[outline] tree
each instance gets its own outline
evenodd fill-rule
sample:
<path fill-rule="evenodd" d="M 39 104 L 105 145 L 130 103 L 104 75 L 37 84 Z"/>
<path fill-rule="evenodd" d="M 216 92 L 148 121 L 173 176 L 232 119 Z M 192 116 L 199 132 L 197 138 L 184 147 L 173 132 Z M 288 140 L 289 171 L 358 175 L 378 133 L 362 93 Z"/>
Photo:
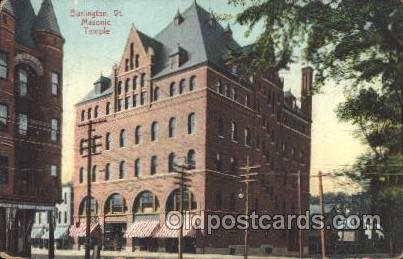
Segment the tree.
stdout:
<path fill-rule="evenodd" d="M 229 62 L 232 63 L 241 62 L 246 65 L 246 74 L 253 74 L 275 73 L 286 68 L 298 58 L 313 65 L 316 71 L 315 87 L 318 91 L 329 80 L 345 84 L 348 96 L 345 102 L 338 107 L 338 115 L 341 120 L 352 122 L 358 128 L 356 136 L 369 146 L 371 151 L 360 158 L 352 168 L 341 173 L 360 183 L 371 195 L 371 203 L 374 211 L 379 211 L 388 216 L 395 216 L 401 211 L 383 205 L 389 196 L 388 204 L 397 205 L 403 183 L 401 175 L 402 170 L 403 142 L 403 3 L 399 0 L 228 0 L 232 4 L 241 7 L 243 11 L 236 16 L 236 22 L 249 27 L 248 34 L 258 26 L 264 29 L 254 44 L 240 51 L 234 51 Z M 391 244 L 396 240 L 396 227 L 389 223 L 386 227 Z"/>

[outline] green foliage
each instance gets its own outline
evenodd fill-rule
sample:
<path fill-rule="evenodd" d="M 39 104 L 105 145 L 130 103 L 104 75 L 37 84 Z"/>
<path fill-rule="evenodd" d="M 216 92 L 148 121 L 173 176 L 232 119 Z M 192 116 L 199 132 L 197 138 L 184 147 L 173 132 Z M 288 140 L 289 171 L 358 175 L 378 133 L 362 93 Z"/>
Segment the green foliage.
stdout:
<path fill-rule="evenodd" d="M 315 85 L 317 90 L 330 80 L 345 84 L 348 96 L 345 102 L 338 107 L 337 112 L 340 120 L 350 122 L 358 128 L 356 133 L 373 151 L 360 157 L 352 168 L 336 172 L 336 176 L 346 176 L 354 182 L 359 183 L 370 196 L 369 200 L 374 211 L 380 212 L 387 219 L 386 228 L 390 240 L 395 240 L 396 230 L 402 222 L 393 220 L 402 216 L 403 154 L 402 135 L 403 111 L 403 2 L 398 0 L 229 0 L 229 3 L 242 7 L 243 11 L 236 17 L 237 22 L 249 27 L 248 35 L 258 25 L 263 25 L 263 31 L 254 44 L 245 51 L 232 54 L 230 62 L 247 64 L 245 73 L 263 74 L 269 72 L 276 72 L 285 69 L 298 58 L 314 66 L 316 72 Z"/>

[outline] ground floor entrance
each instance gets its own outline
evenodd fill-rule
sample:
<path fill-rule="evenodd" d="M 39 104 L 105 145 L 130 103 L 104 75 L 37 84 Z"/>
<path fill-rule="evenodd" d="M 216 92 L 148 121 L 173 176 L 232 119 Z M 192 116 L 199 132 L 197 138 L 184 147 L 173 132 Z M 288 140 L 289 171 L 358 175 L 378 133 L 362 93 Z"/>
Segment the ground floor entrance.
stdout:
<path fill-rule="evenodd" d="M 125 223 L 105 223 L 104 230 L 104 237 L 103 244 L 104 250 L 109 251 L 120 251 L 124 249 L 126 245 L 126 240 L 124 237 L 125 231 L 126 233 L 127 224 Z"/>

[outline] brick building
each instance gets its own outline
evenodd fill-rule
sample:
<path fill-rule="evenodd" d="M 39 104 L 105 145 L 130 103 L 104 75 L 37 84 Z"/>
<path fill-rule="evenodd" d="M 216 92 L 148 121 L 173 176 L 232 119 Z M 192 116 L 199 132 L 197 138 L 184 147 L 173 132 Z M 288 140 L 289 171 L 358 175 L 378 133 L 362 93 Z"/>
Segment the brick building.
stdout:
<path fill-rule="evenodd" d="M 193 168 L 189 171 L 191 183 L 184 197 L 184 209 L 193 213 L 197 212 L 238 214 L 244 212 L 244 201 L 237 197 L 244 186 L 237 181 L 248 155 L 252 165 L 260 165 L 258 181 L 252 184 L 250 210 L 259 213 L 297 213 L 297 172 L 302 174 L 302 211 L 308 210 L 308 203 L 311 136 L 312 82 L 312 69 L 308 67 L 302 70 L 302 96 L 301 107 L 297 106 L 296 98 L 289 92 L 284 92 L 283 82 L 278 75 L 268 74 L 261 78 L 241 78 L 238 67 L 227 65 L 226 58 L 229 50 L 241 51 L 245 49 L 234 40 L 230 26 L 222 27 L 212 15 L 195 2 L 186 10 L 173 16 L 172 22 L 153 38 L 132 26 L 121 60 L 110 77 L 101 76 L 94 84 L 90 92 L 76 105 L 74 199 L 74 235 L 76 244 L 83 244 L 86 205 L 91 206 L 92 218 L 91 235 L 107 250 L 116 249 L 174 251 L 177 232 L 168 230 L 164 223 L 165 213 L 178 209 L 178 187 L 175 180 L 174 163 L 182 163 L 186 160 Z M 239 253 L 243 243 L 243 232 L 217 230 L 210 236 L 201 231 L 185 231 L 186 250 L 190 252 L 207 253 Z M 291 254 L 298 252 L 298 231 L 260 231 L 250 232 L 250 252 L 258 254 Z M 82 126 L 90 120 L 96 121 L 102 119 L 107 121 L 94 126 L 94 134 L 102 137 L 94 141 L 99 146 L 93 151 L 102 153 L 93 157 L 93 167 L 87 170 L 86 148 L 87 128 Z M 92 197 L 86 197 L 86 173 L 91 173 Z M 308 243 L 304 237 L 305 252 Z"/>
<path fill-rule="evenodd" d="M 60 132 L 62 120 L 62 67 L 64 39 L 61 35 L 51 1 L 44 0 L 37 15 L 34 11 L 30 0 L 0 0 L 0 7 L 0 251 L 5 251 L 12 254 L 29 255 L 30 251 L 29 237 L 34 218 L 35 212 L 40 210 L 52 211 L 56 202 L 61 201 L 61 182 L 60 178 L 61 150 Z"/>

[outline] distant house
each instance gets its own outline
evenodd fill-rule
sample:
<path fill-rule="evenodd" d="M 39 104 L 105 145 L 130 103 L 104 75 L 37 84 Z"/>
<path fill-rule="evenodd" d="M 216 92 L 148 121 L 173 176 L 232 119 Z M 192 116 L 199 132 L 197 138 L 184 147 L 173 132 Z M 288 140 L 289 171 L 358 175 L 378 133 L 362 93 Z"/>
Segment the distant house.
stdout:
<path fill-rule="evenodd" d="M 73 201 L 73 197 L 72 188 L 71 184 L 66 184 L 62 186 L 62 197 L 63 201 L 56 205 L 54 236 L 55 241 L 57 249 L 63 249 L 70 248 L 71 243 L 69 239 L 69 227 L 72 223 Z M 49 232 L 49 222 L 50 220 L 47 212 L 37 212 L 35 216 L 35 220 L 32 228 L 31 235 L 31 242 L 34 247 L 41 248 L 48 248 Z"/>

